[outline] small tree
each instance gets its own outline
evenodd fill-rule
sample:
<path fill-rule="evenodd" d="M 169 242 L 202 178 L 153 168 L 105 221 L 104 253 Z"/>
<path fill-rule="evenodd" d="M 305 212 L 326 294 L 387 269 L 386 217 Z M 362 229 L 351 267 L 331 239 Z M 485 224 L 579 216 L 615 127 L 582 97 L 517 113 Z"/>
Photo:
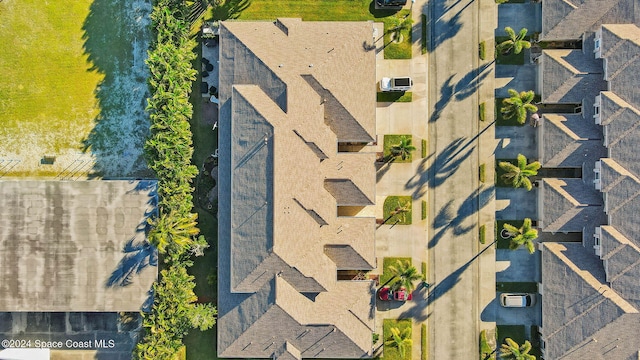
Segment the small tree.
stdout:
<path fill-rule="evenodd" d="M 511 27 L 505 27 L 505 31 L 509 39 L 502 42 L 496 46 L 496 50 L 500 53 L 506 55 L 512 51 L 516 54 L 519 54 L 523 49 L 527 49 L 531 47 L 531 43 L 524 39 L 528 31 L 525 27 L 521 29 L 517 35 Z"/>
<path fill-rule="evenodd" d="M 508 89 L 509 98 L 503 99 L 502 103 L 502 107 L 500 110 L 505 119 L 511 119 L 515 117 L 518 123 L 523 124 L 525 123 L 528 113 L 534 113 L 538 111 L 538 107 L 530 103 L 534 100 L 535 95 L 533 91 L 523 91 L 519 93 L 513 89 Z"/>
<path fill-rule="evenodd" d="M 415 289 L 414 282 L 419 280 L 423 280 L 423 275 L 420 274 L 415 267 L 411 265 L 408 261 L 404 261 L 398 260 L 395 266 L 389 266 L 388 268 L 391 273 L 397 278 L 396 282 L 392 286 L 392 288 L 397 289 L 404 287 L 410 292 Z"/>
<path fill-rule="evenodd" d="M 391 336 L 385 341 L 385 345 L 397 348 L 399 352 L 401 357 L 405 358 L 406 348 L 412 345 L 411 332 L 411 327 L 407 327 L 401 331 L 396 327 L 390 328 Z"/>
<path fill-rule="evenodd" d="M 499 167 L 506 172 L 501 177 L 507 184 L 511 184 L 515 188 L 523 187 L 528 190 L 532 190 L 532 184 L 530 178 L 528 177 L 537 175 L 538 169 L 542 166 L 537 160 L 527 165 L 527 160 L 525 156 L 521 154 L 518 154 L 517 159 L 517 166 L 509 162 L 500 162 Z"/>
<path fill-rule="evenodd" d="M 400 143 L 393 145 L 390 150 L 393 157 L 399 157 L 403 160 L 405 160 L 410 156 L 412 152 L 416 150 L 416 147 L 412 145 L 412 139 L 407 136 L 402 136 L 400 139 Z"/>
<path fill-rule="evenodd" d="M 526 341 L 522 346 L 518 345 L 515 341 L 510 338 L 505 339 L 506 344 L 501 344 L 500 355 L 501 359 L 524 360 L 534 360 L 537 358 L 533 355 L 529 354 L 532 347 L 530 342 Z"/>
<path fill-rule="evenodd" d="M 507 223 L 503 224 L 503 228 L 511 238 L 509 247 L 511 250 L 515 250 L 524 244 L 531 255 L 535 252 L 535 247 L 533 241 L 538 238 L 538 233 L 537 229 L 533 229 L 531 225 L 531 218 L 525 218 L 523 224 L 520 228 L 516 228 L 516 227 Z"/>

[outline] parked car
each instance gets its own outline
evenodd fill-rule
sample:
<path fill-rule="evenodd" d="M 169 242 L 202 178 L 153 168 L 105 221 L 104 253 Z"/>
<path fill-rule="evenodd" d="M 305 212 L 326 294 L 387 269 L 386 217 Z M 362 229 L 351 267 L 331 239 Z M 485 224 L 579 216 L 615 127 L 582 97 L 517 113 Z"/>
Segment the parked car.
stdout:
<path fill-rule="evenodd" d="M 500 297 L 500 302 L 501 306 L 506 307 L 529 307 L 535 305 L 536 301 L 536 297 L 535 294 L 517 293 L 503 293 Z"/>
<path fill-rule="evenodd" d="M 405 301 L 412 300 L 412 294 L 405 288 L 403 287 L 393 292 L 393 299 L 397 301 Z"/>
<path fill-rule="evenodd" d="M 378 298 L 383 301 L 390 301 L 392 300 L 405 302 L 404 301 L 412 300 L 412 294 L 403 287 L 395 291 L 390 288 L 385 286 L 378 290 Z"/>
<path fill-rule="evenodd" d="M 407 0 L 376 0 L 376 4 L 381 7 L 389 6 L 398 7 L 404 6 L 406 4 Z"/>
<path fill-rule="evenodd" d="M 392 300 L 393 296 L 393 294 L 392 290 L 388 287 L 382 287 L 382 288 L 378 290 L 378 298 L 383 301 L 387 301 Z"/>
<path fill-rule="evenodd" d="M 396 92 L 407 91 L 411 89 L 413 82 L 410 77 L 392 77 L 394 78 L 383 77 L 380 82 L 380 90 L 383 92 Z"/>

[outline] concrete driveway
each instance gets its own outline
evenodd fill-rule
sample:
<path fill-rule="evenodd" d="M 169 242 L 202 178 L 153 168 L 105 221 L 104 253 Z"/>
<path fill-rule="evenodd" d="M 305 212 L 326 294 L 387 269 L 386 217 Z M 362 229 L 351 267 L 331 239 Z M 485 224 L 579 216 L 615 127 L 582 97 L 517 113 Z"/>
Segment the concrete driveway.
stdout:
<path fill-rule="evenodd" d="M 496 307 L 496 325 L 525 325 L 525 327 L 529 327 L 533 325 L 541 326 L 541 296 L 536 294 L 536 301 L 535 306 L 523 308 L 504 308 L 499 303 L 499 298 L 501 293 L 497 293 L 495 301 L 490 306 Z"/>
<path fill-rule="evenodd" d="M 522 248 L 517 250 L 499 249 L 496 250 L 496 282 L 536 282 L 541 281 L 540 260 L 540 252 L 536 251 L 534 254 L 530 254 L 526 249 Z"/>
<path fill-rule="evenodd" d="M 537 188 L 534 187 L 531 191 L 521 188 L 516 189 L 504 187 L 496 187 L 496 220 L 512 220 L 523 219 L 527 217 L 533 220 L 537 220 Z"/>

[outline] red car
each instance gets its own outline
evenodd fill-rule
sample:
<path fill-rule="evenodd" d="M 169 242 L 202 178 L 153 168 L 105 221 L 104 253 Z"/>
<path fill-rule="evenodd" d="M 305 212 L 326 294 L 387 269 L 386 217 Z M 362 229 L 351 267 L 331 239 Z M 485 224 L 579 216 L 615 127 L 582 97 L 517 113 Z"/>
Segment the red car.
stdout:
<path fill-rule="evenodd" d="M 393 299 L 397 301 L 403 301 L 412 300 L 412 294 L 406 290 L 407 289 L 403 287 L 398 290 L 393 292 Z"/>
<path fill-rule="evenodd" d="M 412 294 L 403 287 L 398 290 L 394 291 L 388 287 L 384 287 L 378 290 L 378 295 L 379 299 L 383 301 L 388 301 L 393 300 L 405 302 L 404 301 L 412 300 Z"/>

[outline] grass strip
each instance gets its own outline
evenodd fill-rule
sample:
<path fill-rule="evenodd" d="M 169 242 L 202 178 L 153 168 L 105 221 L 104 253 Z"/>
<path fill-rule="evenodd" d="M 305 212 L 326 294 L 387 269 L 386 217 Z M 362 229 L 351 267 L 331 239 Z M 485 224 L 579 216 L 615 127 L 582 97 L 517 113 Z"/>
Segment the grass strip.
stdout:
<path fill-rule="evenodd" d="M 422 147 L 421 148 L 421 156 L 422 158 L 426 158 L 427 154 L 427 143 L 426 139 L 422 139 L 421 142 Z"/>
<path fill-rule="evenodd" d="M 427 360 L 428 356 L 427 339 L 427 328 L 425 323 L 421 324 L 421 360 Z"/>
<path fill-rule="evenodd" d="M 537 293 L 538 287 L 536 282 L 496 282 L 496 292 L 517 293 Z"/>
<path fill-rule="evenodd" d="M 479 181 L 483 183 L 484 183 L 486 179 L 485 174 L 485 167 L 486 167 L 485 163 L 482 163 L 479 167 Z"/>
<path fill-rule="evenodd" d="M 485 244 L 486 240 L 486 227 L 484 224 L 479 227 L 479 240 L 481 244 Z"/>
<path fill-rule="evenodd" d="M 423 55 L 426 54 L 428 48 L 427 47 L 427 18 L 425 14 L 421 14 L 421 27 L 422 31 L 421 44 L 421 52 Z"/>
<path fill-rule="evenodd" d="M 377 102 L 412 102 L 412 92 L 406 92 L 377 92 L 376 97 Z"/>
<path fill-rule="evenodd" d="M 486 45 L 485 41 L 483 41 L 479 43 L 479 57 L 481 60 L 485 60 L 486 58 L 486 48 L 485 50 Z"/>
<path fill-rule="evenodd" d="M 479 104 L 479 120 L 481 121 L 485 121 L 485 102 L 481 102 L 483 103 Z"/>
<path fill-rule="evenodd" d="M 427 204 L 425 200 L 422 200 L 421 203 L 422 206 L 421 211 L 421 219 L 424 220 L 426 219 L 427 215 Z"/>

